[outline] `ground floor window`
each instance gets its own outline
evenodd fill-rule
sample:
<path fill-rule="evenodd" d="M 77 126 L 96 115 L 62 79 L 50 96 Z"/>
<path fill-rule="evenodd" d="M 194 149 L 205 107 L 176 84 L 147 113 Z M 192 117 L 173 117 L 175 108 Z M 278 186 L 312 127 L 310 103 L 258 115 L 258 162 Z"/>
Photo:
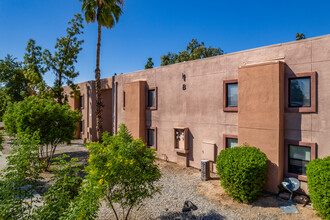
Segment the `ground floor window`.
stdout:
<path fill-rule="evenodd" d="M 239 146 L 238 145 L 238 136 L 236 135 L 228 134 L 224 134 L 223 137 L 223 149 L 231 148 Z"/>
<path fill-rule="evenodd" d="M 153 148 L 157 149 L 156 148 L 157 133 L 157 129 L 154 127 L 151 127 L 147 128 L 147 138 L 146 136 L 147 142 L 147 146 Z"/>
<path fill-rule="evenodd" d="M 294 177 L 299 179 L 300 180 L 307 181 L 306 171 L 307 167 L 307 164 L 312 160 L 316 158 L 316 143 L 298 141 L 294 140 L 285 140 L 285 176 L 288 177 Z"/>

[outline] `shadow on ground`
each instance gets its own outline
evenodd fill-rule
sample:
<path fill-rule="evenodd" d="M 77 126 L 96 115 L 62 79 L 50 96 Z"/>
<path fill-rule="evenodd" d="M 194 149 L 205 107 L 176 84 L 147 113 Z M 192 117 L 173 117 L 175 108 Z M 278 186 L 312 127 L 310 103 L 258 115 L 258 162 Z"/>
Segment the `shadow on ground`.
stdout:
<path fill-rule="evenodd" d="M 179 212 L 171 212 L 161 213 L 163 214 L 156 219 L 163 220 L 220 220 L 225 219 L 223 216 L 217 213 L 213 210 L 212 210 L 205 214 L 194 215 L 192 212 L 185 212 L 187 213 Z"/>

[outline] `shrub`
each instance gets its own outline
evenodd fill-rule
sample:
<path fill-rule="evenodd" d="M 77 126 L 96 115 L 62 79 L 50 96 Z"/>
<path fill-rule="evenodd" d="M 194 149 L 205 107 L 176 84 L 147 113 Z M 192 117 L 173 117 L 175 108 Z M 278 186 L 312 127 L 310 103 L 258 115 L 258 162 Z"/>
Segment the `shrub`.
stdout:
<path fill-rule="evenodd" d="M 36 134 L 32 136 L 21 136 L 12 144 L 12 150 L 7 158 L 8 163 L 8 167 L 0 172 L 0 219 L 29 219 L 36 207 L 35 204 L 41 201 L 33 195 L 41 188 L 38 183 L 41 179 L 40 174 L 43 168 L 39 166 L 38 155 L 38 135 Z"/>
<path fill-rule="evenodd" d="M 160 170 L 155 163 L 156 158 L 154 150 L 147 148 L 141 139 L 134 139 L 129 133 L 125 125 L 121 124 L 117 135 L 111 136 L 105 132 L 102 137 L 103 143 L 91 143 L 87 146 L 90 152 L 89 164 L 85 169 L 88 174 L 86 177 L 87 181 L 83 183 L 82 191 L 73 205 L 69 210 L 71 210 L 66 217 L 68 219 L 93 219 L 98 208 L 96 201 L 100 198 L 104 198 L 113 211 L 117 219 L 119 219 L 118 213 L 114 207 L 114 203 L 118 203 L 122 210 L 123 218 L 127 219 L 132 209 L 143 202 L 143 199 L 150 198 L 156 193 L 160 191 L 161 187 L 154 184 L 159 180 L 161 176 Z M 92 200 L 95 203 L 89 205 Z"/>
<path fill-rule="evenodd" d="M 4 150 L 3 149 L 3 146 L 2 145 L 4 142 L 5 141 L 3 132 L 1 130 L 0 132 L 0 151 Z"/>
<path fill-rule="evenodd" d="M 35 96 L 31 96 L 20 102 L 15 103 L 8 106 L 4 116 L 4 124 L 7 134 L 12 135 L 27 135 L 35 133 L 33 132 L 38 132 L 40 137 L 40 147 L 39 151 L 40 153 L 39 158 L 46 164 L 46 168 L 48 168 L 55 152 L 57 145 L 61 143 L 68 143 L 73 139 L 77 127 L 77 123 L 81 118 L 81 114 L 77 111 L 71 111 L 69 105 L 61 105 L 57 103 L 52 99 L 43 99 Z"/>
<path fill-rule="evenodd" d="M 82 182 L 82 178 L 78 176 L 81 170 L 77 158 L 73 158 L 68 162 L 65 160 L 70 156 L 64 155 L 53 160 L 57 161 L 53 164 L 56 166 L 51 172 L 55 175 L 50 179 L 55 183 L 49 186 L 47 191 L 44 196 L 45 201 L 44 205 L 39 207 L 35 214 L 40 219 L 56 220 L 63 216 L 63 214 L 67 209 L 71 201 L 77 196 Z"/>
<path fill-rule="evenodd" d="M 216 165 L 218 174 L 220 178 L 221 184 L 225 191 L 236 200 L 240 202 L 250 202 L 254 201 L 261 192 L 267 178 L 267 159 L 266 155 L 257 148 L 251 147 L 247 144 L 243 144 L 244 146 L 240 147 L 231 148 L 221 151 L 217 159 Z"/>
<path fill-rule="evenodd" d="M 307 183 L 311 201 L 313 204 L 313 208 L 318 211 L 319 216 L 325 219 L 330 219 L 330 156 L 322 159 L 316 159 L 308 163 L 306 174 L 307 172 L 308 181 Z"/>

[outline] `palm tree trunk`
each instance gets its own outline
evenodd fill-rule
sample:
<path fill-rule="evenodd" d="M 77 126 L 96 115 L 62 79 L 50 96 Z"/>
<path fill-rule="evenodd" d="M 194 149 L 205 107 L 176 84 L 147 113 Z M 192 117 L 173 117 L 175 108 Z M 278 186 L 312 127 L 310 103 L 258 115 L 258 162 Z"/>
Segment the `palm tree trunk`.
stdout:
<path fill-rule="evenodd" d="M 103 118 L 102 111 L 103 106 L 101 94 L 101 89 L 100 70 L 100 66 L 99 68 L 100 62 L 100 56 L 101 36 L 101 27 L 102 27 L 100 23 L 98 23 L 98 33 L 97 46 L 96 65 L 95 73 L 96 89 L 96 104 L 97 124 L 97 140 L 100 141 L 101 141 L 101 139 L 103 131 Z M 97 13 L 97 19 L 99 16 L 100 8 Z"/>

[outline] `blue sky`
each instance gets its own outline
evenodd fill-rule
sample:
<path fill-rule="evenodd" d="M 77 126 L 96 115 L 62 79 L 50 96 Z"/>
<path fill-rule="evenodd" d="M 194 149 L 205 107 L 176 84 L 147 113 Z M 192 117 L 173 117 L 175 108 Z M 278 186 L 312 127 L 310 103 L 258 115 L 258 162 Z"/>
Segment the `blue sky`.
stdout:
<path fill-rule="evenodd" d="M 299 0 L 277 0 L 241 1 L 233 0 L 229 1 L 213 0 L 208 1 L 186 0 L 127 0 L 124 9 L 124 13 L 119 22 L 114 28 L 110 30 L 103 28 L 101 50 L 101 78 L 109 77 L 116 73 L 125 73 L 143 69 L 148 57 L 152 57 L 156 67 L 160 65 L 160 56 L 170 52 L 175 52 L 183 50 L 191 39 L 196 38 L 200 41 L 204 41 L 207 46 L 219 47 L 227 53 L 280 43 L 294 41 L 296 32 L 303 32 L 308 38 L 323 35 L 330 33 L 330 1 L 322 0 L 315 1 Z M 0 0 L 0 60 L 8 54 L 15 56 L 20 60 L 23 58 L 27 41 L 32 38 L 44 49 L 53 50 L 57 37 L 66 35 L 67 22 L 77 13 L 81 11 L 81 3 L 77 0 Z M 96 24 L 85 25 L 83 50 L 79 53 L 77 68 L 80 74 L 76 82 L 88 81 L 94 78 L 97 33 Z M 46 82 L 52 86 L 53 76 L 51 72 L 45 75 Z"/>

